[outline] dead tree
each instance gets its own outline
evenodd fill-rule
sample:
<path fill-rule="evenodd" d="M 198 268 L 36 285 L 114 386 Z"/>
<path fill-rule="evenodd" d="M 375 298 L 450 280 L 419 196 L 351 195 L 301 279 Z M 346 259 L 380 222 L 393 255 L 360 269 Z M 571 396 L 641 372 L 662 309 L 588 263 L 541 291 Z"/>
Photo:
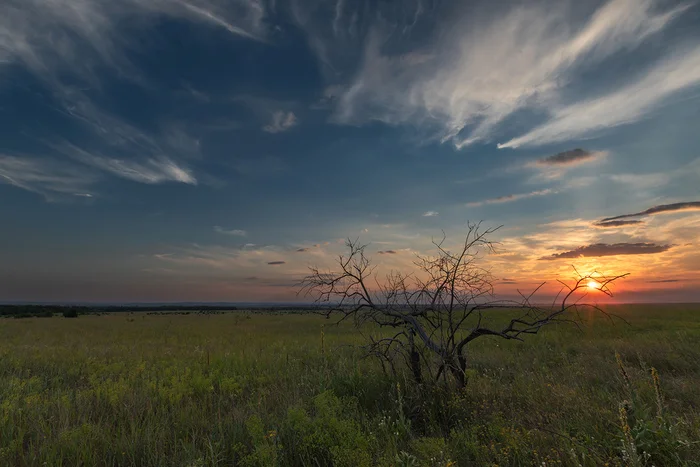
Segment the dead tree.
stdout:
<path fill-rule="evenodd" d="M 398 365 L 406 365 L 417 384 L 429 379 L 435 381 L 452 379 L 459 388 L 466 384 L 467 346 L 475 339 L 486 336 L 522 341 L 525 336 L 537 334 L 546 325 L 563 322 L 576 323 L 580 307 L 587 306 L 606 313 L 596 305 L 582 304 L 578 291 L 593 287 L 611 297 L 609 285 L 627 274 L 609 277 L 596 273 L 578 274 L 572 285 L 565 284 L 551 306 L 540 306 L 532 299 L 545 283 L 527 295 L 521 294 L 521 300 L 495 301 L 492 273 L 480 264 L 484 253 L 492 252 L 495 245 L 487 238 L 498 229 L 481 229 L 480 224 L 469 224 L 465 240 L 456 253 L 446 250 L 444 235 L 441 241 L 432 241 L 438 253 L 435 257 L 417 256 L 414 273 L 391 272 L 381 282 L 365 251 L 366 245 L 347 240 L 348 254 L 339 256 L 337 272 L 324 272 L 314 266 L 302 283 L 302 293 L 313 296 L 317 304 L 322 304 L 327 317 L 338 316 L 340 321 L 351 319 L 360 330 L 370 331 L 368 353 L 380 358 L 383 367 L 395 373 Z M 501 324 L 491 323 L 487 316 L 508 316 Z M 390 330 L 374 337 L 377 326 Z"/>

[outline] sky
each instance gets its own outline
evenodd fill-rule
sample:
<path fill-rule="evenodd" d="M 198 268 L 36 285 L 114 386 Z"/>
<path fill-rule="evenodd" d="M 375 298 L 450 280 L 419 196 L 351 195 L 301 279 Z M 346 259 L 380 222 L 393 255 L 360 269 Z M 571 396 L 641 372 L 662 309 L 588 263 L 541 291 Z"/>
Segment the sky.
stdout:
<path fill-rule="evenodd" d="M 165 0 L 3 0 L 0 36 L 0 301 L 67 302 L 304 301 L 296 285 L 312 265 L 331 269 L 347 238 L 359 239 L 381 271 L 410 271 L 417 255 L 433 254 L 432 241 L 446 235 L 447 247 L 460 244 L 469 221 L 500 228 L 492 236 L 497 251 L 481 257 L 502 297 L 533 289 L 544 280 L 553 292 L 557 280 L 571 280 L 574 272 L 631 275 L 613 286 L 614 300 L 632 302 L 700 302 L 700 5 L 696 2 L 638 0 L 540 1 Z"/>

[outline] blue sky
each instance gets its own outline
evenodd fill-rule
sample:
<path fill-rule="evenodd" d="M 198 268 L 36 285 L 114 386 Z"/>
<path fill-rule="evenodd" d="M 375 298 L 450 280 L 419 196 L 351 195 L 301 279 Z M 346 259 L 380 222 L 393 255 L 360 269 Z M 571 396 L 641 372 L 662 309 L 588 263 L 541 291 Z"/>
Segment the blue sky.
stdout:
<path fill-rule="evenodd" d="M 445 234 L 457 243 L 469 220 L 497 227 L 498 252 L 485 259 L 506 294 L 571 275 L 572 268 L 633 275 L 619 288 L 621 301 L 700 301 L 700 257 L 697 240 L 700 229 L 700 7 L 693 3 L 629 0 L 598 2 L 533 2 L 158 0 L 5 0 L 0 29 L 0 300 L 57 301 L 285 301 L 298 299 L 294 285 L 311 264 L 329 268 L 348 237 L 365 241 L 381 269 L 409 269 L 416 254 L 430 253 L 431 239 Z"/>

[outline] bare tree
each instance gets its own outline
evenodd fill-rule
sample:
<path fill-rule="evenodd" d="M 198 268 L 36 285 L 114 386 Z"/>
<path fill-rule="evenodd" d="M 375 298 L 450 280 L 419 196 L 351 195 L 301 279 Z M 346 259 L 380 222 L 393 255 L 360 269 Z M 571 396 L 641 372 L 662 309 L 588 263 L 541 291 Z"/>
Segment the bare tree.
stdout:
<path fill-rule="evenodd" d="M 391 272 L 380 282 L 375 267 L 365 253 L 366 246 L 356 241 L 347 240 L 348 254 L 338 257 L 338 272 L 325 272 L 313 266 L 302 284 L 302 292 L 314 297 L 317 304 L 322 304 L 327 317 L 338 316 L 340 320 L 352 319 L 358 328 L 376 332 L 377 326 L 390 329 L 376 337 L 370 332 L 368 350 L 370 354 L 379 357 L 384 368 L 396 373 L 398 365 L 407 365 L 416 382 L 453 378 L 459 388 L 466 384 L 467 346 L 478 337 L 488 336 L 521 341 L 527 335 L 537 334 L 544 326 L 561 322 L 577 323 L 579 307 L 586 306 L 606 313 L 596 305 L 582 304 L 580 290 L 593 287 L 611 297 L 610 284 L 626 275 L 606 277 L 598 273 L 578 274 L 572 284 L 561 283 L 563 288 L 550 306 L 540 306 L 532 299 L 543 283 L 528 295 L 521 294 L 521 300 L 499 301 L 494 300 L 494 280 L 489 270 L 480 265 L 483 254 L 493 251 L 494 244 L 487 238 L 499 228 L 482 229 L 480 224 L 469 224 L 464 242 L 455 254 L 445 248 L 445 237 L 433 243 L 437 251 L 436 257 L 417 256 L 414 273 Z M 499 324 L 491 323 L 487 316 L 508 317 Z"/>

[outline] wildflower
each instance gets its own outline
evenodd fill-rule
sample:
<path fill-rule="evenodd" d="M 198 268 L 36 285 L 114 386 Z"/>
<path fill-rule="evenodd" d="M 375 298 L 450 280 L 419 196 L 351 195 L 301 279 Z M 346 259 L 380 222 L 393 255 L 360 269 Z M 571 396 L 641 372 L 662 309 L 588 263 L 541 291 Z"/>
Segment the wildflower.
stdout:
<path fill-rule="evenodd" d="M 623 434 L 622 445 L 623 443 L 622 449 L 623 459 L 631 466 L 638 466 L 642 465 L 641 461 L 639 457 L 635 443 L 628 420 L 628 401 L 624 401 L 620 404 L 619 413 L 620 422 Z"/>
<path fill-rule="evenodd" d="M 625 436 L 630 435 L 631 437 L 631 429 L 629 425 L 628 420 L 627 405 L 625 400 L 620 406 L 619 411 L 619 415 L 622 429 Z"/>

